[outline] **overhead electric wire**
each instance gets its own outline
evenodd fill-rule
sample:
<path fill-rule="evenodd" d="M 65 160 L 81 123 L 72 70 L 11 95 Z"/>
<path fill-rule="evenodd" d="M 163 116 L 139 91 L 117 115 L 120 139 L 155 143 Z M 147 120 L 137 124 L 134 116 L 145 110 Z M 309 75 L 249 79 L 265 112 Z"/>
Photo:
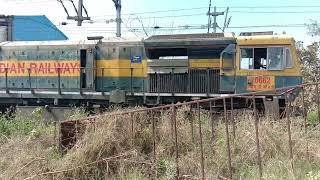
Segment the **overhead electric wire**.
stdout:
<path fill-rule="evenodd" d="M 231 11 L 229 12 L 236 13 L 246 13 L 261 14 L 270 14 L 268 13 L 277 14 L 302 14 L 300 13 L 307 14 L 320 13 L 320 10 L 316 11 Z"/>
<path fill-rule="evenodd" d="M 152 30 L 163 31 L 182 30 L 195 30 L 206 29 L 207 27 L 207 25 L 181 25 L 183 26 L 169 27 L 164 27 L 158 26 L 157 28 L 153 27 L 143 27 L 145 28 L 139 27 L 127 27 L 128 31 L 144 31 L 145 29 Z M 293 27 L 298 28 L 307 27 L 307 25 L 305 24 L 269 24 L 265 25 L 257 25 L 237 26 L 231 26 L 227 28 L 233 29 L 237 29 L 254 28 L 268 28 L 272 27 L 275 28 L 288 27 Z M 83 29 L 83 31 L 88 32 L 106 32 L 115 31 L 116 29 L 112 27 L 107 27 L 109 28 L 97 29 Z M 65 31 L 75 31 L 72 29 L 62 29 Z"/>
<path fill-rule="evenodd" d="M 319 14 L 320 12 L 320 10 L 314 11 L 316 10 L 312 11 L 308 10 L 310 11 L 229 11 L 229 13 L 238 13 L 255 14 Z M 168 18 L 178 18 L 194 16 L 204 16 L 207 14 L 203 13 L 196 13 L 192 14 L 185 14 L 173 15 L 155 16 L 144 16 L 138 18 L 140 19 L 151 19 Z M 125 17 L 127 18 L 122 18 L 123 20 L 128 19 L 130 20 L 130 17 Z M 104 20 L 106 19 L 101 19 L 97 18 L 96 20 Z M 91 16 L 93 17 L 97 17 L 98 16 Z M 100 16 L 98 17 L 103 17 L 104 16 Z M 133 15 L 135 14 L 130 14 Z"/>
<path fill-rule="evenodd" d="M 220 6 L 216 7 L 219 8 L 224 9 L 228 7 L 231 9 L 273 9 L 294 8 L 298 9 L 305 8 L 320 8 L 320 6 L 318 5 L 313 6 L 309 5 L 311 6 Z M 193 10 L 197 10 L 204 9 L 202 10 L 208 9 L 208 6 L 204 7 L 200 7 L 188 8 L 177 9 L 165 10 L 153 11 L 137 12 L 125 13 L 121 15 L 126 16 L 137 15 L 146 14 L 162 13 L 169 12 L 188 11 Z M 106 15 L 92 16 L 95 17 L 106 17 L 115 16 L 112 14 L 108 14 Z M 306 10 L 302 12 L 308 12 L 308 10 Z"/>

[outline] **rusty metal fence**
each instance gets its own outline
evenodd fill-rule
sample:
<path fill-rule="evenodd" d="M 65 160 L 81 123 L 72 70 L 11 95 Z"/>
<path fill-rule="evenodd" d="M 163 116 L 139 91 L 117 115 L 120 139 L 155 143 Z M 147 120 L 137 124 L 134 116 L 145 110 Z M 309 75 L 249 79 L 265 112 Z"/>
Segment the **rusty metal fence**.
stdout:
<path fill-rule="evenodd" d="M 301 125 L 304 129 L 305 133 L 308 133 L 308 129 L 307 116 L 308 112 L 306 107 L 308 103 L 315 103 L 318 114 L 320 112 L 319 83 L 312 83 L 296 86 L 277 89 L 271 92 L 261 92 L 227 95 L 223 95 L 219 97 L 163 106 L 149 108 L 145 108 L 123 112 L 110 113 L 69 121 L 60 122 L 59 137 L 59 143 L 62 148 L 72 148 L 83 132 L 83 125 L 96 128 L 97 121 L 112 117 L 120 121 L 124 121 L 129 125 L 128 134 L 134 140 L 137 129 L 137 124 L 138 116 L 143 114 L 149 117 L 149 127 L 151 131 L 150 141 L 152 148 L 150 155 L 150 163 L 152 171 L 151 178 L 157 178 L 157 170 L 155 167 L 158 160 L 157 147 L 160 133 L 157 129 L 161 121 L 168 121 L 171 127 L 170 131 L 172 143 L 165 148 L 165 150 L 170 150 L 172 156 L 175 160 L 175 179 L 183 178 L 181 171 L 182 164 L 180 164 L 181 153 L 181 148 L 178 143 L 186 138 L 180 135 L 182 133 L 177 122 L 177 111 L 182 107 L 187 107 L 188 111 L 186 118 L 190 125 L 189 134 L 196 147 L 197 145 L 200 168 L 200 175 L 201 179 L 206 179 L 210 168 L 206 164 L 210 157 L 209 153 L 214 153 L 208 147 L 204 147 L 204 141 L 207 141 L 204 137 L 204 129 L 209 129 L 210 133 L 211 141 L 215 143 L 217 135 L 215 128 L 218 119 L 222 119 L 221 123 L 224 123 L 224 135 L 226 138 L 226 145 L 225 152 L 228 170 L 227 177 L 219 177 L 222 179 L 235 179 L 234 174 L 237 167 L 234 163 L 234 157 L 232 153 L 232 141 L 236 140 L 237 132 L 237 124 L 238 122 L 236 114 L 240 111 L 245 112 L 244 114 L 252 116 L 255 132 L 255 148 L 256 164 L 258 171 L 258 176 L 262 179 L 264 176 L 263 161 L 261 153 L 260 130 L 262 114 L 258 110 L 256 100 L 261 97 L 261 94 L 273 94 L 274 97 L 283 98 L 285 102 L 285 108 L 282 115 L 273 120 L 280 121 L 285 121 L 287 137 L 288 151 L 290 165 L 293 170 L 294 166 L 294 152 L 291 132 L 292 122 L 292 118 L 296 115 L 295 110 L 298 105 L 301 110 L 301 115 L 304 121 Z M 240 97 L 247 99 L 251 105 L 246 109 L 234 109 L 234 99 Z M 209 127 L 202 123 L 204 115 L 209 117 Z M 221 107 L 215 107 L 217 101 L 223 102 Z M 165 112 L 168 116 L 165 118 L 160 118 Z M 312 99 L 307 102 L 308 97 Z"/>

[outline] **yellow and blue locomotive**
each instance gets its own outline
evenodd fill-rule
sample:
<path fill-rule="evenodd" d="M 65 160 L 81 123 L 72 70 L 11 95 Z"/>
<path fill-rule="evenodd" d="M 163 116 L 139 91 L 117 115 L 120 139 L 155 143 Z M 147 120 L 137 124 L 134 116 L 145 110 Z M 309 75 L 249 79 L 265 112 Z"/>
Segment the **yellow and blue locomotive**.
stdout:
<path fill-rule="evenodd" d="M 58 106 L 67 106 L 74 104 L 109 105 L 109 103 L 160 104 L 186 101 L 196 98 L 214 97 L 226 94 L 273 90 L 277 88 L 302 84 L 302 78 L 300 72 L 300 62 L 297 55 L 294 38 L 288 36 L 280 35 L 235 36 L 231 34 L 190 34 L 153 36 L 143 40 L 135 40 L 119 38 L 112 38 L 100 40 L 82 41 L 13 42 L 6 42 L 0 43 L 0 104 L 14 104 L 33 105 L 52 104 Z"/>

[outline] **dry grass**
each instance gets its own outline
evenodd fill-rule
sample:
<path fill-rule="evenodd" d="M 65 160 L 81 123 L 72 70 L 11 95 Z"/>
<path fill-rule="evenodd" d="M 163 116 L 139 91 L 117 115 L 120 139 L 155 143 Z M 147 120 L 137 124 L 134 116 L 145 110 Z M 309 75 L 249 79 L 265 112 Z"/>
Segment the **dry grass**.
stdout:
<path fill-rule="evenodd" d="M 165 111 L 156 118 L 156 159 L 155 168 L 152 164 L 153 158 L 153 142 L 152 125 L 149 113 L 140 113 L 135 116 L 134 135 L 131 131 L 131 124 L 129 116 L 117 117 L 108 117 L 98 120 L 95 130 L 92 126 L 87 126 L 86 132 L 73 149 L 63 155 L 55 149 L 54 142 L 51 134 L 44 133 L 37 137 L 23 136 L 12 136 L 0 143 L 0 179 L 27 179 L 102 179 L 107 177 L 111 179 L 148 179 L 154 175 L 155 170 L 159 179 L 173 179 L 176 175 L 174 134 L 170 112 Z M 288 139 L 286 123 L 284 119 L 279 122 L 274 122 L 265 118 L 260 118 L 260 140 L 264 179 L 316 179 L 320 177 L 320 132 L 318 127 L 310 127 L 308 134 L 304 133 L 302 118 L 292 118 L 292 132 L 294 159 L 294 170 L 290 165 L 288 150 Z M 231 125 L 229 125 L 233 172 L 235 179 L 259 179 L 258 172 L 254 124 L 251 116 L 238 114 L 237 118 L 236 137 L 232 138 Z M 197 117 L 193 122 L 193 128 L 194 137 L 192 137 L 191 124 L 185 113 L 188 108 L 180 108 L 177 113 L 177 122 L 180 175 L 194 179 L 201 177 L 201 173 L 199 123 Z M 215 141 L 212 141 L 211 122 L 207 112 L 203 111 L 200 119 L 202 127 L 206 179 L 215 179 L 219 176 L 227 177 L 229 173 L 226 146 L 225 123 L 216 117 L 217 122 Z"/>

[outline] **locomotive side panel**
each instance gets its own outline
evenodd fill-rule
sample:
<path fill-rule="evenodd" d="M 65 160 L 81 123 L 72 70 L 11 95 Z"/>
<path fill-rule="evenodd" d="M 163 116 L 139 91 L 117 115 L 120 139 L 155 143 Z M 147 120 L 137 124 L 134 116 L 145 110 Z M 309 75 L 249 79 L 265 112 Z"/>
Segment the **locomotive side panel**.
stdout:
<path fill-rule="evenodd" d="M 80 61 L 80 49 L 86 49 L 89 47 L 82 47 L 76 44 L 63 44 L 59 45 L 59 43 L 53 45 L 49 44 L 42 44 L 39 41 L 38 44 L 18 43 L 10 43 L 1 47 L 0 55 L 1 59 L 0 64 L 0 88 L 19 89 L 56 89 L 60 86 L 61 90 L 72 90 L 79 89 L 81 84 L 80 71 L 81 62 Z"/>
<path fill-rule="evenodd" d="M 117 89 L 120 90 L 124 90 L 128 92 L 142 92 L 145 90 L 146 70 L 147 68 L 144 49 L 141 43 L 135 42 L 130 42 L 128 43 L 105 43 L 99 44 L 97 51 L 97 67 L 96 90 L 102 92 L 109 92 Z"/>
<path fill-rule="evenodd" d="M 57 46 L 55 47 L 35 46 L 21 47 L 13 46 L 11 47 L 2 47 L 2 59 L 0 63 L 1 72 L 1 87 L 5 89 L 5 76 L 7 76 L 7 86 L 11 89 L 27 88 L 42 89 L 58 88 L 58 74 L 60 74 L 61 89 L 70 89 L 79 87 L 79 62 L 77 59 L 77 49 L 75 48 Z"/>

